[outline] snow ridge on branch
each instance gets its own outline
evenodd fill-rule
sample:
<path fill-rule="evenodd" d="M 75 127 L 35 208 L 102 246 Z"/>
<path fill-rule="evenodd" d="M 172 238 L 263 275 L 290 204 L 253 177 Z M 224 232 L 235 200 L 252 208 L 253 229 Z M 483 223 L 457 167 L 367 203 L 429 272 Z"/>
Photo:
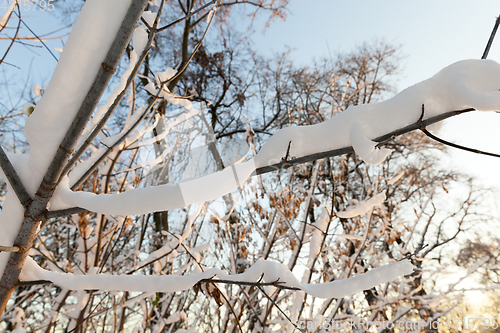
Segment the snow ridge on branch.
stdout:
<path fill-rule="evenodd" d="M 39 267 L 33 259 L 28 258 L 22 272 L 20 279 L 24 282 L 30 281 L 47 280 L 63 288 L 74 290 L 92 290 L 96 289 L 137 292 L 175 292 L 190 289 L 202 279 L 212 279 L 212 283 L 217 283 L 216 277 L 223 280 L 242 281 L 259 281 L 262 277 L 263 282 L 278 282 L 285 286 L 298 288 L 315 297 L 324 298 L 339 298 L 356 293 L 393 280 L 401 276 L 411 274 L 413 270 L 413 266 L 408 260 L 400 261 L 376 268 L 348 279 L 335 281 L 319 284 L 313 284 L 301 283 L 286 266 L 281 263 L 260 259 L 245 272 L 240 274 L 230 275 L 217 268 L 211 268 L 201 273 L 184 276 L 170 275 L 149 276 L 145 275 L 108 275 L 104 274 L 88 275 L 75 275 L 67 273 L 52 272 Z"/>

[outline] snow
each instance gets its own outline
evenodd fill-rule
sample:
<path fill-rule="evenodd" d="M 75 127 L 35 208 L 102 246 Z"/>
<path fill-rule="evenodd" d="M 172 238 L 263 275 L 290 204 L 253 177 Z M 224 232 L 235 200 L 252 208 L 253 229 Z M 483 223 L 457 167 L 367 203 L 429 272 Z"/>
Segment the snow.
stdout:
<path fill-rule="evenodd" d="M 192 102 L 186 98 L 172 94 L 164 84 L 159 86 L 162 86 L 160 93 L 153 82 L 150 82 L 143 88 L 147 91 L 154 96 L 158 96 L 165 99 L 170 103 L 174 105 L 179 105 L 189 110 L 192 108 Z M 164 77 L 168 76 L 166 73 Z"/>
<path fill-rule="evenodd" d="M 337 211 L 336 215 L 341 218 L 350 218 L 365 214 L 369 212 L 369 210 L 373 208 L 382 204 L 386 200 L 385 191 L 374 196 L 369 199 L 358 203 L 356 206 L 344 211 L 338 212 Z"/>
<path fill-rule="evenodd" d="M 161 82 L 165 82 L 170 79 L 175 75 L 177 74 L 177 71 L 169 67 L 168 69 L 163 72 L 156 73 L 156 75 L 159 81 Z"/>
<path fill-rule="evenodd" d="M 236 281 L 258 281 L 263 275 L 263 282 L 281 282 L 290 287 L 296 287 L 315 297 L 324 298 L 338 298 L 354 294 L 363 290 L 369 289 L 381 284 L 392 281 L 399 277 L 413 272 L 413 265 L 407 260 L 393 263 L 373 269 L 365 273 L 343 280 L 338 280 L 326 283 L 314 284 L 300 283 L 296 277 L 292 274 L 284 264 L 260 259 L 244 273 L 232 275 L 226 273 L 217 268 L 211 268 L 201 273 L 183 276 L 173 275 L 159 275 L 155 276 L 137 275 L 117 275 L 119 276 L 101 274 L 89 275 L 76 275 L 49 271 L 39 267 L 34 260 L 29 257 L 26 262 L 20 277 L 20 281 L 48 280 L 61 287 L 73 290 L 90 290 L 97 289 L 113 291 L 160 292 L 175 292 L 190 289 L 201 279 L 214 278 Z"/>
<path fill-rule="evenodd" d="M 381 163 L 391 152 L 391 150 L 385 148 L 379 149 L 375 147 L 377 143 L 370 140 L 364 136 L 364 130 L 362 126 L 359 122 L 356 121 L 351 124 L 350 138 L 351 144 L 354 150 L 359 157 L 366 163 L 370 165 L 377 165 Z"/>
<path fill-rule="evenodd" d="M 11 333 L 26 333 L 26 331 L 24 328 L 25 324 L 23 319 L 24 317 L 24 311 L 20 307 L 16 307 L 11 317 L 10 321 L 11 323 L 14 328 Z"/>
<path fill-rule="evenodd" d="M 97 194 L 80 191 L 74 192 L 70 190 L 68 177 L 63 178 L 50 203 L 51 210 L 63 209 L 76 206 L 88 209 L 108 215 L 132 215 L 145 214 L 149 212 L 164 210 L 170 210 L 196 203 L 220 197 L 243 185 L 255 169 L 252 159 L 250 161 L 233 165 L 221 171 L 203 177 L 185 181 L 178 184 L 169 184 L 144 188 L 139 188 L 116 194 Z"/>
<path fill-rule="evenodd" d="M 187 314 L 183 311 L 178 311 L 176 312 L 175 312 L 171 315 L 165 320 L 165 324 L 169 324 L 183 320 L 186 320 L 187 318 Z"/>
<path fill-rule="evenodd" d="M 37 104 L 36 111 L 26 121 L 26 135 L 30 148 L 30 166 L 32 170 L 32 179 L 28 190 L 31 194 L 35 192 L 55 154 L 58 147 L 77 113 L 82 102 L 87 94 L 116 34 L 129 7 L 131 0 L 87 0 L 71 32 L 57 66 L 41 100 Z"/>
<path fill-rule="evenodd" d="M 273 136 L 260 151 L 256 158 L 256 167 L 267 166 L 270 160 L 283 157 L 291 140 L 291 146 L 290 155 L 297 157 L 308 155 L 313 153 L 327 151 L 351 145 L 350 136 L 352 125 L 357 122 L 361 125 L 363 136 L 369 139 L 373 139 L 382 135 L 416 122 L 420 117 L 422 104 L 425 105 L 425 119 L 445 112 L 473 107 L 481 111 L 494 111 L 499 109 L 500 101 L 500 65 L 493 60 L 463 60 L 446 67 L 431 78 L 409 87 L 390 99 L 382 102 L 351 107 L 323 123 L 315 125 L 282 129 Z"/>
<path fill-rule="evenodd" d="M 143 25 L 139 25 L 136 29 L 132 38 L 132 42 L 133 48 L 130 54 L 130 59 L 128 68 L 123 73 L 120 78 L 120 82 L 114 89 L 111 95 L 107 97 L 106 103 L 98 107 L 94 115 L 82 134 L 78 141 L 77 146 L 80 146 L 90 133 L 94 127 L 98 124 L 104 114 L 106 113 L 117 97 L 125 88 L 127 81 L 137 62 L 140 55 L 143 51 L 148 41 L 148 34 Z M 138 110 L 137 113 L 141 113 Z"/>
<path fill-rule="evenodd" d="M 209 24 L 211 21 L 217 9 L 217 7 L 215 7 L 211 9 L 208 14 L 206 19 L 206 23 Z"/>
<path fill-rule="evenodd" d="M 324 207 L 319 218 L 314 224 L 315 228 L 313 228 L 312 235 L 310 239 L 310 245 L 309 257 L 307 267 L 311 267 L 315 259 L 319 254 L 321 249 L 321 245 L 323 237 L 323 233 L 327 232 L 328 225 L 329 221 L 329 211 Z"/>
<path fill-rule="evenodd" d="M 4 29 L 7 25 L 7 23 L 17 3 L 16 1 L 15 1 L 10 2 L 9 0 L 10 5 L 6 12 L 0 19 L 0 31 Z"/>
<path fill-rule="evenodd" d="M 30 145 L 29 155 L 23 155 L 9 156 L 26 189 L 31 196 L 35 193 L 62 140 L 75 116 L 83 100 L 88 92 L 129 7 L 131 0 L 87 0 L 69 36 L 50 82 L 36 106 L 36 111 L 28 117 L 25 128 L 27 141 Z M 0 217 L 0 241 L 2 245 L 8 246 L 12 245 L 18 232 L 24 217 L 24 211 L 10 187 Z M 9 255 L 8 253 L 0 253 L 0 275 L 2 275 Z"/>
<path fill-rule="evenodd" d="M 406 173 L 403 170 L 398 173 L 398 174 L 388 181 L 387 180 L 387 184 L 388 186 L 393 184 L 395 183 L 402 178 L 402 176 Z"/>
<path fill-rule="evenodd" d="M 156 18 L 157 14 L 150 11 L 145 11 L 142 15 L 142 16 L 146 22 L 147 22 L 149 26 L 153 26 L 154 22 Z"/>
<path fill-rule="evenodd" d="M 445 112 L 472 107 L 482 111 L 496 111 L 500 103 L 500 65 L 493 60 L 463 60 L 448 66 L 429 79 L 408 88 L 388 100 L 378 103 L 354 106 L 323 123 L 316 125 L 284 128 L 269 139 L 255 157 L 246 162 L 237 164 L 218 172 L 178 184 L 170 184 L 147 188 L 136 189 L 118 194 L 104 194 L 98 195 L 81 192 L 70 192 L 69 188 L 59 191 L 63 204 L 59 208 L 78 206 L 98 213 L 121 215 L 133 215 L 177 208 L 193 203 L 216 199 L 234 190 L 243 184 L 256 168 L 278 163 L 286 154 L 290 142 L 290 157 L 294 158 L 353 145 L 355 150 L 367 163 L 374 164 L 382 162 L 388 153 L 386 149 L 376 149 L 372 140 L 377 137 L 416 122 L 420 118 L 422 105 L 425 104 L 425 119 Z M 171 102 L 187 106 L 188 110 L 192 108 L 191 102 L 178 98 L 164 90 L 160 93 Z M 151 82 L 148 88 L 151 93 L 156 94 L 157 90 Z"/>

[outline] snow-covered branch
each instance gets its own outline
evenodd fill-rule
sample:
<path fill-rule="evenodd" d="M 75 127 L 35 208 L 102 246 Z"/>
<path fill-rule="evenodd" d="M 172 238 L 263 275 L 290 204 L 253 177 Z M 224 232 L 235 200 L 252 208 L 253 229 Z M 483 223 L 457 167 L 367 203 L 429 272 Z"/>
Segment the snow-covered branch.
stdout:
<path fill-rule="evenodd" d="M 383 102 L 352 107 L 323 123 L 316 125 L 284 128 L 269 139 L 255 157 L 244 163 L 236 164 L 221 171 L 206 176 L 176 184 L 169 184 L 147 188 L 140 188 L 117 194 L 98 194 L 69 191 L 68 182 L 63 181 L 51 203 L 51 210 L 79 207 L 99 213 L 117 215 L 135 215 L 178 208 L 191 204 L 216 199 L 238 188 L 252 175 L 273 169 L 274 165 L 289 165 L 313 159 L 341 154 L 354 151 L 369 164 L 381 163 L 389 151 L 377 148 L 375 142 L 389 139 L 396 134 L 400 134 L 432 124 L 453 115 L 474 110 L 483 111 L 495 111 L 499 109 L 500 101 L 500 64 L 490 60 L 464 60 L 448 66 L 431 78 L 406 89 L 392 98 Z M 420 120 L 422 104 L 425 104 L 425 119 Z"/>
<path fill-rule="evenodd" d="M 96 289 L 138 292 L 174 292 L 187 290 L 203 279 L 212 279 L 211 282 L 217 283 L 216 277 L 220 279 L 239 282 L 254 281 L 277 282 L 284 286 L 298 288 L 313 296 L 321 298 L 338 298 L 353 294 L 393 280 L 401 276 L 413 273 L 413 267 L 409 261 L 400 261 L 373 269 L 368 272 L 348 279 L 319 284 L 305 284 L 300 282 L 284 264 L 260 259 L 243 274 L 230 275 L 216 268 L 212 268 L 198 274 L 192 274 L 187 276 L 167 275 L 152 276 L 138 275 L 129 275 L 121 276 L 101 274 L 91 275 L 78 275 L 48 271 L 39 267 L 33 259 L 28 257 L 20 280 L 24 282 L 43 280 L 48 280 L 61 287 L 72 290 L 92 290 Z"/>

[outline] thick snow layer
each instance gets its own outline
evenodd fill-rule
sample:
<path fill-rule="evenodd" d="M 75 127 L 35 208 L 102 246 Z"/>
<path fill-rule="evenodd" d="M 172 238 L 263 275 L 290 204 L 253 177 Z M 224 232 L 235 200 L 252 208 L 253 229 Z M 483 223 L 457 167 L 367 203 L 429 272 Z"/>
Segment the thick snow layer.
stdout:
<path fill-rule="evenodd" d="M 491 60 L 464 60 L 455 63 L 445 68 L 432 77 L 408 88 L 388 100 L 378 103 L 355 106 L 351 107 L 329 120 L 317 125 L 286 128 L 276 133 L 261 150 L 256 158 L 256 167 L 266 166 L 269 160 L 283 157 L 291 140 L 291 146 L 290 155 L 297 157 L 319 152 L 350 146 L 350 132 L 353 124 L 358 123 L 363 136 L 369 139 L 373 139 L 382 135 L 416 122 L 420 118 L 422 105 L 425 105 L 425 119 L 447 112 L 471 107 L 481 111 L 494 111 L 500 109 L 500 64 Z"/>
<path fill-rule="evenodd" d="M 61 142 L 91 86 L 112 43 L 132 0 L 87 0 L 73 28 L 48 86 L 45 91 L 42 99 L 38 102 L 34 112 L 26 121 L 26 136 L 30 146 L 30 165 L 34 179 L 30 182 L 29 191 L 34 192 L 40 183 Z"/>
<path fill-rule="evenodd" d="M 147 188 L 137 189 L 118 194 L 104 194 L 98 195 L 81 192 L 72 192 L 63 184 L 59 194 L 63 203 L 58 208 L 77 206 L 93 211 L 106 214 L 127 215 L 142 214 L 158 210 L 168 210 L 181 207 L 190 203 L 213 200 L 234 190 L 243 183 L 251 174 L 253 169 L 277 163 L 285 156 L 290 142 L 290 156 L 294 158 L 353 145 L 356 150 L 367 163 L 380 163 L 387 154 L 387 150 L 377 150 L 370 140 L 416 122 L 420 118 L 422 105 L 425 104 L 425 119 L 442 113 L 471 107 L 481 111 L 492 111 L 500 109 L 500 65 L 492 60 L 464 60 L 453 64 L 445 68 L 432 77 L 406 89 L 389 100 L 379 103 L 351 107 L 329 120 L 317 125 L 284 128 L 271 137 L 254 158 L 247 162 L 235 165 L 219 172 L 178 184 L 170 184 Z M 176 99 L 172 95 L 162 92 L 168 99 Z M 150 89 L 154 93 L 158 92 L 152 83 Z"/>
<path fill-rule="evenodd" d="M 243 185 L 255 169 L 252 159 L 247 162 L 233 165 L 221 171 L 203 177 L 185 181 L 178 184 L 169 184 L 135 189 L 118 194 L 109 194 L 99 195 L 92 193 L 79 191 L 74 192 L 69 189 L 69 179 L 65 177 L 57 189 L 50 206 L 51 210 L 61 209 L 76 206 L 96 211 L 108 215 L 131 215 L 144 214 L 155 211 L 170 210 L 200 202 L 221 197 L 226 194 Z"/>
<path fill-rule="evenodd" d="M 310 284 L 300 283 L 296 277 L 291 273 L 284 264 L 260 259 L 243 274 L 230 275 L 216 268 L 209 269 L 201 273 L 184 276 L 172 275 L 147 276 L 143 275 L 128 275 L 120 276 L 100 274 L 92 275 L 77 275 L 48 271 L 39 267 L 33 259 L 28 258 L 21 274 L 20 281 L 48 280 L 61 287 L 73 290 L 90 290 L 95 289 L 123 291 L 150 292 L 175 292 L 190 289 L 195 284 L 202 279 L 217 277 L 221 279 L 236 281 L 258 281 L 263 274 L 263 282 L 284 282 L 286 286 L 296 287 L 315 297 L 324 298 L 338 298 L 354 294 L 359 292 L 393 280 L 399 277 L 413 272 L 413 267 L 409 261 L 403 261 L 397 262 L 373 269 L 367 272 L 348 279 L 319 284 Z"/>
<path fill-rule="evenodd" d="M 351 218 L 357 216 L 366 214 L 371 209 L 382 204 L 386 200 L 385 192 L 375 195 L 367 200 L 360 202 L 354 207 L 341 212 L 337 212 L 336 215 L 341 218 Z"/>
<path fill-rule="evenodd" d="M 9 156 L 21 179 L 28 192 L 33 195 L 38 187 L 61 142 L 76 114 L 83 100 L 87 94 L 130 5 L 131 0 L 87 0 L 72 30 L 49 84 L 31 116 L 26 121 L 26 136 L 31 149 L 29 155 L 23 156 Z M 9 189 L 0 218 L 0 243 L 5 246 L 10 246 L 14 241 L 24 217 L 24 211 L 17 200 L 13 191 Z M 9 255 L 8 253 L 0 253 L 0 276 L 2 275 Z"/>

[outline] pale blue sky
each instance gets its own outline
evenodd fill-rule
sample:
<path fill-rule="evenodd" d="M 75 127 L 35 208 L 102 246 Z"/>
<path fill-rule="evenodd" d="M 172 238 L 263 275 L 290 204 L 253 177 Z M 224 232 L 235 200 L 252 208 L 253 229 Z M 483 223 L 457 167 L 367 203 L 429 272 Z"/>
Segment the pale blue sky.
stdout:
<path fill-rule="evenodd" d="M 497 16 L 500 15 L 500 1 L 496 0 L 428 0 L 412 1 L 390 0 L 377 1 L 369 0 L 346 1 L 328 0 L 290 0 L 290 13 L 285 21 L 276 21 L 262 34 L 260 29 L 254 37 L 257 44 L 272 54 L 272 51 L 280 52 L 287 46 L 295 50 L 292 56 L 301 64 L 306 64 L 314 58 L 328 56 L 328 46 L 333 53 L 352 50 L 355 46 L 378 38 L 401 45 L 402 54 L 408 57 L 404 62 L 404 76 L 400 82 L 402 88 L 427 78 L 444 67 L 458 60 L 481 57 Z M 489 58 L 500 60 L 500 42 L 493 45 Z"/>
<path fill-rule="evenodd" d="M 255 25 L 257 32 L 254 37 L 255 42 L 269 55 L 289 47 L 294 50 L 291 55 L 292 59 L 301 65 L 307 65 L 314 59 L 328 56 L 330 51 L 334 54 L 338 52 L 348 52 L 364 42 L 379 39 L 401 45 L 401 53 L 405 56 L 402 74 L 397 84 L 399 90 L 428 78 L 444 67 L 459 60 L 481 57 L 495 22 L 496 17 L 500 15 L 500 0 L 428 0 L 412 1 L 390 0 L 377 1 L 369 0 L 343 1 L 333 0 L 290 0 L 290 13 L 285 21 L 275 21 L 264 33 Z M 500 153 L 500 114 L 496 113 L 477 113 L 462 115 L 446 121 L 440 134 L 443 138 L 475 148 Z M 500 188 L 500 159 L 478 155 L 453 149 L 451 153 L 452 157 L 449 167 L 456 167 L 480 176 L 485 183 Z M 487 58 L 500 61 L 500 30 Z"/>

